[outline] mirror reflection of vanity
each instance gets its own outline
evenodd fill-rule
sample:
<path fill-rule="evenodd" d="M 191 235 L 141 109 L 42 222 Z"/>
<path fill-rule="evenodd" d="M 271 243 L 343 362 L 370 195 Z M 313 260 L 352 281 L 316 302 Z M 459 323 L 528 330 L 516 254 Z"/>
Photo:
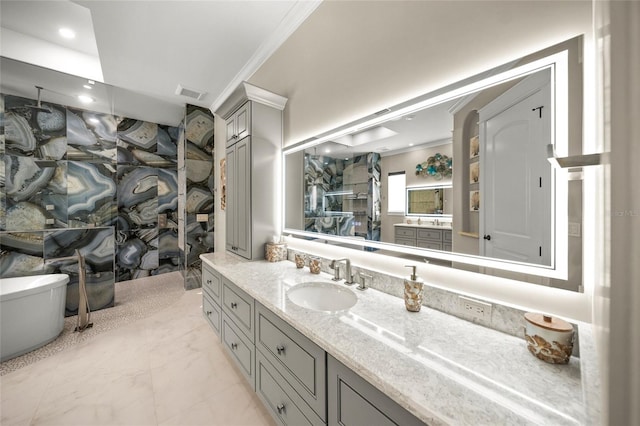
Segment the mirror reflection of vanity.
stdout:
<path fill-rule="evenodd" d="M 566 282 L 581 278 L 581 263 L 573 260 L 580 257 L 581 237 L 567 238 L 568 223 L 581 221 L 581 180 L 568 180 L 566 173 L 553 168 L 547 157 L 547 144 L 553 144 L 558 155 L 581 149 L 581 68 L 577 58 L 581 39 L 575 38 L 566 42 L 351 123 L 285 149 L 285 232 L 303 238 L 338 244 L 346 244 L 391 255 L 423 260 L 474 271 L 496 274 L 521 274 L 520 279 L 531 281 L 531 276 L 544 277 L 540 283 L 567 287 Z M 400 190 L 404 193 L 404 209 L 394 208 L 388 204 Z M 390 178 L 404 174 L 403 187 L 390 187 Z"/>

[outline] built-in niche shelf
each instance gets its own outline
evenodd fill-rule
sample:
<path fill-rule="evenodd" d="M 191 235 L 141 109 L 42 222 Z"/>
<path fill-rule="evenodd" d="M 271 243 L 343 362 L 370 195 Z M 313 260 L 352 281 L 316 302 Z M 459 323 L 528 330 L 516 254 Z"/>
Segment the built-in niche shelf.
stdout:
<path fill-rule="evenodd" d="M 479 234 L 477 233 L 460 231 L 459 230 L 458 235 L 471 238 L 479 239 Z"/>

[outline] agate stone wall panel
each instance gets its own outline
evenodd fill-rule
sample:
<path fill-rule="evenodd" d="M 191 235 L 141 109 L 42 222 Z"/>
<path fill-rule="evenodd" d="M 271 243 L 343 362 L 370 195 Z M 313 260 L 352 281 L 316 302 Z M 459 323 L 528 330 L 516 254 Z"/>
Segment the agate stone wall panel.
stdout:
<path fill-rule="evenodd" d="M 67 313 L 76 312 L 78 272 L 74 261 L 50 264 L 50 258 L 69 256 L 77 249 L 87 256 L 88 291 L 92 310 L 113 305 L 113 284 L 118 281 L 179 270 L 185 266 L 185 251 L 178 238 L 178 151 L 196 161 L 191 167 L 192 179 L 191 206 L 209 215 L 207 222 L 195 224 L 192 230 L 193 256 L 213 248 L 213 194 L 211 185 L 213 138 L 213 117 L 207 109 L 191 107 L 191 149 L 186 148 L 184 125 L 174 127 L 43 102 L 46 111 L 34 107 L 38 101 L 1 94 L 0 100 L 0 176 L 0 276 L 30 275 L 69 270 L 72 276 L 68 294 Z M 186 201 L 186 187 L 181 192 Z"/>
<path fill-rule="evenodd" d="M 118 206 L 118 214 L 117 229 L 120 231 L 126 231 L 157 226 L 158 214 L 158 174 L 156 168 L 135 166 L 118 166 L 117 172 L 118 186 L 117 190 Z"/>
<path fill-rule="evenodd" d="M 116 269 L 118 282 L 128 280 L 151 276 L 154 275 L 159 266 L 159 252 L 158 248 L 159 244 L 158 228 L 154 227 L 132 231 L 117 231 L 117 254 L 116 261 L 117 265 Z"/>
<path fill-rule="evenodd" d="M 36 101 L 14 96 L 4 95 L 4 102 L 5 110 L 3 120 L 3 132 L 5 139 L 5 151 L 19 155 L 30 156 L 38 159 L 63 160 L 66 153 L 66 109 L 62 106 L 43 102 L 40 109 L 36 107 Z"/>
<path fill-rule="evenodd" d="M 199 258 L 200 254 L 214 251 L 214 167 L 213 157 L 214 141 L 214 118 L 209 110 L 188 104 L 185 120 L 185 179 L 186 183 L 185 212 L 185 222 L 184 226 L 185 240 L 184 254 L 185 258 L 185 288 L 189 289 L 199 287 L 201 283 L 201 262 Z M 199 216 L 206 215 L 207 221 L 198 221 Z"/>
<path fill-rule="evenodd" d="M 43 274 L 43 246 L 44 236 L 43 232 L 0 232 L 0 277 L 4 278 L 35 275 Z"/>
<path fill-rule="evenodd" d="M 116 144 L 117 138 L 117 127 L 119 119 L 113 115 L 83 110 L 74 109 L 68 108 L 67 113 L 67 159 L 77 161 L 81 161 L 115 163 L 117 156 Z"/>

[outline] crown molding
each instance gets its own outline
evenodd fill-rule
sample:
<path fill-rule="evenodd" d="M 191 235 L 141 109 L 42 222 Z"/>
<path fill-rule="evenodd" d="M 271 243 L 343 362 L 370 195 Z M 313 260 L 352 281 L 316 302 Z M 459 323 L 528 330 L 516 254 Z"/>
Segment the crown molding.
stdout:
<path fill-rule="evenodd" d="M 284 108 L 288 99 L 287 98 L 246 82 L 241 82 L 237 87 L 213 113 L 225 119 L 229 116 L 247 100 L 257 102 L 282 111 Z"/>

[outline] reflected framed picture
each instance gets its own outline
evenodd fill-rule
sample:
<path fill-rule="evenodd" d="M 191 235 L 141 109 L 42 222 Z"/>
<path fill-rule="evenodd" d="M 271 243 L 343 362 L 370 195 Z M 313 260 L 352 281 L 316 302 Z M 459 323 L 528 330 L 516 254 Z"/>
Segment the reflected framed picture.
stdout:
<path fill-rule="evenodd" d="M 479 152 L 480 148 L 479 143 L 479 136 L 475 136 L 471 138 L 470 139 L 470 144 L 469 142 L 470 150 L 470 158 L 475 158 L 479 156 Z"/>
<path fill-rule="evenodd" d="M 221 195 L 220 198 L 221 206 L 221 210 L 225 210 L 226 208 L 226 158 L 224 158 L 220 160 L 220 173 L 221 171 L 220 180 Z"/>
<path fill-rule="evenodd" d="M 474 191 L 470 191 L 469 197 L 469 201 L 470 211 L 479 211 L 480 209 L 480 191 L 478 190 L 472 190 Z"/>
<path fill-rule="evenodd" d="M 479 182 L 479 162 L 474 162 L 469 165 L 469 182 L 470 184 L 474 184 Z"/>

